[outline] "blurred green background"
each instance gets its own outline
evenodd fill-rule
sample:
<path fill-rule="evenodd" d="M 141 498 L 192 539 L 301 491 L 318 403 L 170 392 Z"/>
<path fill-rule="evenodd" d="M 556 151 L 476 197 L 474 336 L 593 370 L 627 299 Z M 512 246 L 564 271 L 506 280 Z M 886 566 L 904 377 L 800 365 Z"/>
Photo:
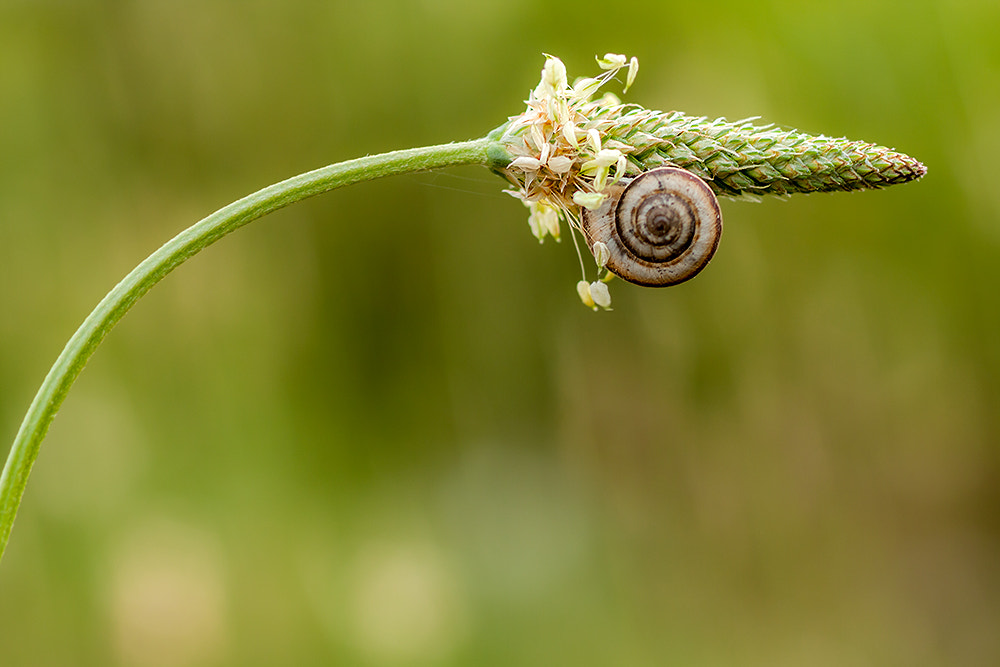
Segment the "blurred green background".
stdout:
<path fill-rule="evenodd" d="M 99 299 L 141 259 L 176 232 L 237 197 L 298 172 L 367 153 L 479 137 L 520 110 L 548 52 L 562 57 L 572 77 L 597 72 L 592 56 L 610 51 L 639 56 L 642 70 L 627 99 L 652 108 L 763 121 L 897 147 L 929 165 L 924 181 L 881 191 L 723 204 L 727 228 L 716 259 L 696 281 L 665 291 L 613 284 L 614 313 L 593 314 L 576 300 L 577 260 L 570 243 L 537 245 L 523 208 L 486 169 L 466 168 L 388 179 L 313 198 L 256 223 L 193 259 L 149 294 L 108 338 L 69 396 L 41 451 L 0 574 L 0 662 L 6 667 L 44 665 L 997 665 L 1000 661 L 1000 197 L 994 171 L 1000 143 L 1000 5 L 992 0 L 889 2 L 563 2 L 182 0 L 0 0 L 0 427 L 4 456 L 34 392 L 65 341 Z"/>

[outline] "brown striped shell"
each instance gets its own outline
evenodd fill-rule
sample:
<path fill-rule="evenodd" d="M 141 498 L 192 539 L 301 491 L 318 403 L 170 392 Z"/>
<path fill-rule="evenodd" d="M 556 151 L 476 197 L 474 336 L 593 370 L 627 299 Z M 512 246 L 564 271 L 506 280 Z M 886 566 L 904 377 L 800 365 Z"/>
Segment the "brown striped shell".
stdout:
<path fill-rule="evenodd" d="M 599 208 L 593 211 L 582 209 L 582 226 L 591 250 L 597 241 L 606 244 L 610 252 L 607 268 L 619 277 L 639 285 L 661 287 L 678 284 L 695 276 L 711 259 L 718 245 L 722 230 L 722 216 L 715 194 L 703 180 L 689 171 L 673 167 L 662 167 L 645 172 L 632 179 L 624 179 L 608 188 L 610 195 Z"/>

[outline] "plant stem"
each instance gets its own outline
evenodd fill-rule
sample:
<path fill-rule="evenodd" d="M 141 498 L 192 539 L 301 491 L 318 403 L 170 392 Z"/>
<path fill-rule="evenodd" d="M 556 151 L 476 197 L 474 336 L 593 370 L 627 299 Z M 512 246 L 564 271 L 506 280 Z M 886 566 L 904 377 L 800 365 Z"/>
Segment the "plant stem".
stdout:
<path fill-rule="evenodd" d="M 392 152 L 338 163 L 299 175 L 264 188 L 215 212 L 174 237 L 140 264 L 109 292 L 85 320 L 68 342 L 45 378 L 26 414 L 12 446 L 0 479 L 0 559 L 4 553 L 29 474 L 39 452 L 41 442 L 70 388 L 100 343 L 113 327 L 142 296 L 180 264 L 231 232 L 256 219 L 290 204 L 339 187 L 387 176 L 465 164 L 477 164 L 502 167 L 510 160 L 491 138 Z"/>

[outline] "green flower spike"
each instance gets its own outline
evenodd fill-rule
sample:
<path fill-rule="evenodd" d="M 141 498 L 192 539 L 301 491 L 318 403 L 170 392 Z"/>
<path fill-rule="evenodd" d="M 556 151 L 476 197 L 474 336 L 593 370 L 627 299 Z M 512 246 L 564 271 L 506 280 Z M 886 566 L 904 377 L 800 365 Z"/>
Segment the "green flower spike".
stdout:
<path fill-rule="evenodd" d="M 919 179 L 927 169 L 914 158 L 879 145 L 754 125 L 752 119 L 734 122 L 645 109 L 633 104 L 623 104 L 611 93 L 592 100 L 601 87 L 627 67 L 627 88 L 634 80 L 638 67 L 637 59 L 609 53 L 597 61 L 604 73 L 595 78 L 581 79 L 569 86 L 562 61 L 547 55 L 540 82 L 526 102 L 527 109 L 494 132 L 510 160 L 498 169 L 516 188 L 509 193 L 523 200 L 530 209 L 531 230 L 541 242 L 548 234 L 558 239 L 559 219 L 565 220 L 573 231 L 583 234 L 582 211 L 597 211 L 619 190 L 618 182 L 661 167 L 678 167 L 700 177 L 717 196 L 755 200 L 764 195 L 875 189 Z M 603 290 L 599 299 L 585 277 L 578 287 L 582 302 L 595 309 L 611 304 Z M 607 260 L 606 256 L 599 264 L 599 274 Z M 593 241 L 586 239 L 593 253 Z"/>

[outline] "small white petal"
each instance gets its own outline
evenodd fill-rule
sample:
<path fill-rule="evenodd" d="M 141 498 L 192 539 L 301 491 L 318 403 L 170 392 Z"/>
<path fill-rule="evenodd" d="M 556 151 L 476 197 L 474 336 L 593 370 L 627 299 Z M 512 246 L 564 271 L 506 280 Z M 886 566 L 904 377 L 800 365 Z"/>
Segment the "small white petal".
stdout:
<path fill-rule="evenodd" d="M 584 78 L 577 81 L 573 87 L 575 98 L 582 100 L 588 100 L 595 94 L 602 84 L 602 81 L 594 78 Z"/>
<path fill-rule="evenodd" d="M 552 122 L 560 124 L 567 122 L 570 117 L 570 109 L 567 101 L 560 98 L 555 100 L 551 103 L 549 117 Z"/>
<path fill-rule="evenodd" d="M 547 225 L 545 231 L 558 242 L 560 241 L 560 219 L 558 214 L 559 213 L 553 210 L 552 215 L 543 219 L 543 222 Z"/>
<path fill-rule="evenodd" d="M 619 158 L 623 157 L 621 151 L 614 149 L 601 149 L 594 158 L 594 160 L 599 166 L 608 167 L 618 162 Z"/>
<path fill-rule="evenodd" d="M 608 53 L 602 58 L 597 59 L 597 62 L 600 68 L 604 70 L 618 69 L 624 66 L 626 62 L 626 56 L 621 54 Z"/>
<path fill-rule="evenodd" d="M 540 99 L 550 99 L 565 90 L 568 86 L 565 66 L 560 59 L 548 55 L 541 76 L 541 80 L 536 90 L 536 96 Z"/>
<path fill-rule="evenodd" d="M 612 165 L 617 165 L 624 156 L 621 152 L 615 149 L 604 149 L 598 153 L 596 157 L 584 163 L 581 167 L 581 173 L 585 174 L 605 172 L 605 179 L 607 176 L 607 172 Z"/>
<path fill-rule="evenodd" d="M 556 174 L 564 174 L 570 171 L 573 164 L 573 160 L 566 156 L 554 156 L 549 159 L 547 165 L 550 171 Z"/>
<path fill-rule="evenodd" d="M 601 139 L 600 134 L 596 128 L 593 128 L 588 131 L 588 139 L 595 153 L 601 151 Z"/>
<path fill-rule="evenodd" d="M 636 57 L 632 57 L 629 63 L 629 67 L 625 86 L 623 91 L 627 92 L 634 82 L 638 71 L 639 64 Z"/>
<path fill-rule="evenodd" d="M 591 295 L 591 285 L 585 280 L 581 280 L 576 284 L 577 291 L 580 299 L 584 305 L 595 310 L 597 309 L 595 302 Z"/>
<path fill-rule="evenodd" d="M 599 281 L 589 283 L 589 293 L 594 303 L 602 308 L 606 309 L 610 308 L 611 302 L 610 292 L 606 284 Z"/>
<path fill-rule="evenodd" d="M 523 171 L 535 171 L 539 169 L 542 163 L 537 158 L 526 156 L 515 158 L 507 168 L 515 168 L 520 169 Z"/>
<path fill-rule="evenodd" d="M 540 155 L 538 159 L 540 164 L 544 164 L 548 161 L 550 149 L 551 147 L 549 143 L 544 143 L 541 147 Z"/>
<path fill-rule="evenodd" d="M 626 174 L 627 164 L 627 158 L 623 153 L 619 158 L 616 164 L 615 173 L 612 183 L 616 183 Z"/>
<path fill-rule="evenodd" d="M 540 242 L 544 241 L 545 236 L 549 235 L 559 241 L 560 231 L 559 211 L 555 208 L 547 204 L 540 202 L 530 203 L 529 225 L 533 234 Z"/>
<path fill-rule="evenodd" d="M 554 97 L 547 100 L 545 109 L 544 118 L 547 122 L 552 123 L 556 122 L 557 116 L 557 98 Z"/>
<path fill-rule="evenodd" d="M 595 192 L 588 192 L 578 191 L 574 193 L 573 198 L 574 203 L 590 210 L 595 210 L 600 207 L 607 196 L 605 193 Z"/>
<path fill-rule="evenodd" d="M 543 144 L 547 143 L 541 129 L 538 124 L 533 124 L 530 128 L 530 136 L 533 146 L 537 151 Z"/>
<path fill-rule="evenodd" d="M 553 87 L 559 90 L 568 88 L 566 68 L 563 62 L 559 58 L 551 57 L 546 62 L 550 82 Z"/>
<path fill-rule="evenodd" d="M 593 252 L 597 266 L 601 269 L 605 267 L 610 257 L 610 251 L 607 245 L 602 242 L 596 242 L 593 247 Z"/>
<path fill-rule="evenodd" d="M 577 129 L 573 123 L 565 123 L 562 128 L 562 134 L 569 144 L 575 148 L 579 145 L 576 135 Z"/>
<path fill-rule="evenodd" d="M 597 192 L 602 192 L 605 188 L 610 170 L 608 166 L 599 166 L 594 173 L 594 179 L 593 186 Z"/>
<path fill-rule="evenodd" d="M 539 222 L 536 216 L 532 215 L 529 215 L 528 221 L 531 232 L 535 238 L 539 240 L 541 244 L 544 240 L 544 235 L 543 231 L 539 228 Z"/>

